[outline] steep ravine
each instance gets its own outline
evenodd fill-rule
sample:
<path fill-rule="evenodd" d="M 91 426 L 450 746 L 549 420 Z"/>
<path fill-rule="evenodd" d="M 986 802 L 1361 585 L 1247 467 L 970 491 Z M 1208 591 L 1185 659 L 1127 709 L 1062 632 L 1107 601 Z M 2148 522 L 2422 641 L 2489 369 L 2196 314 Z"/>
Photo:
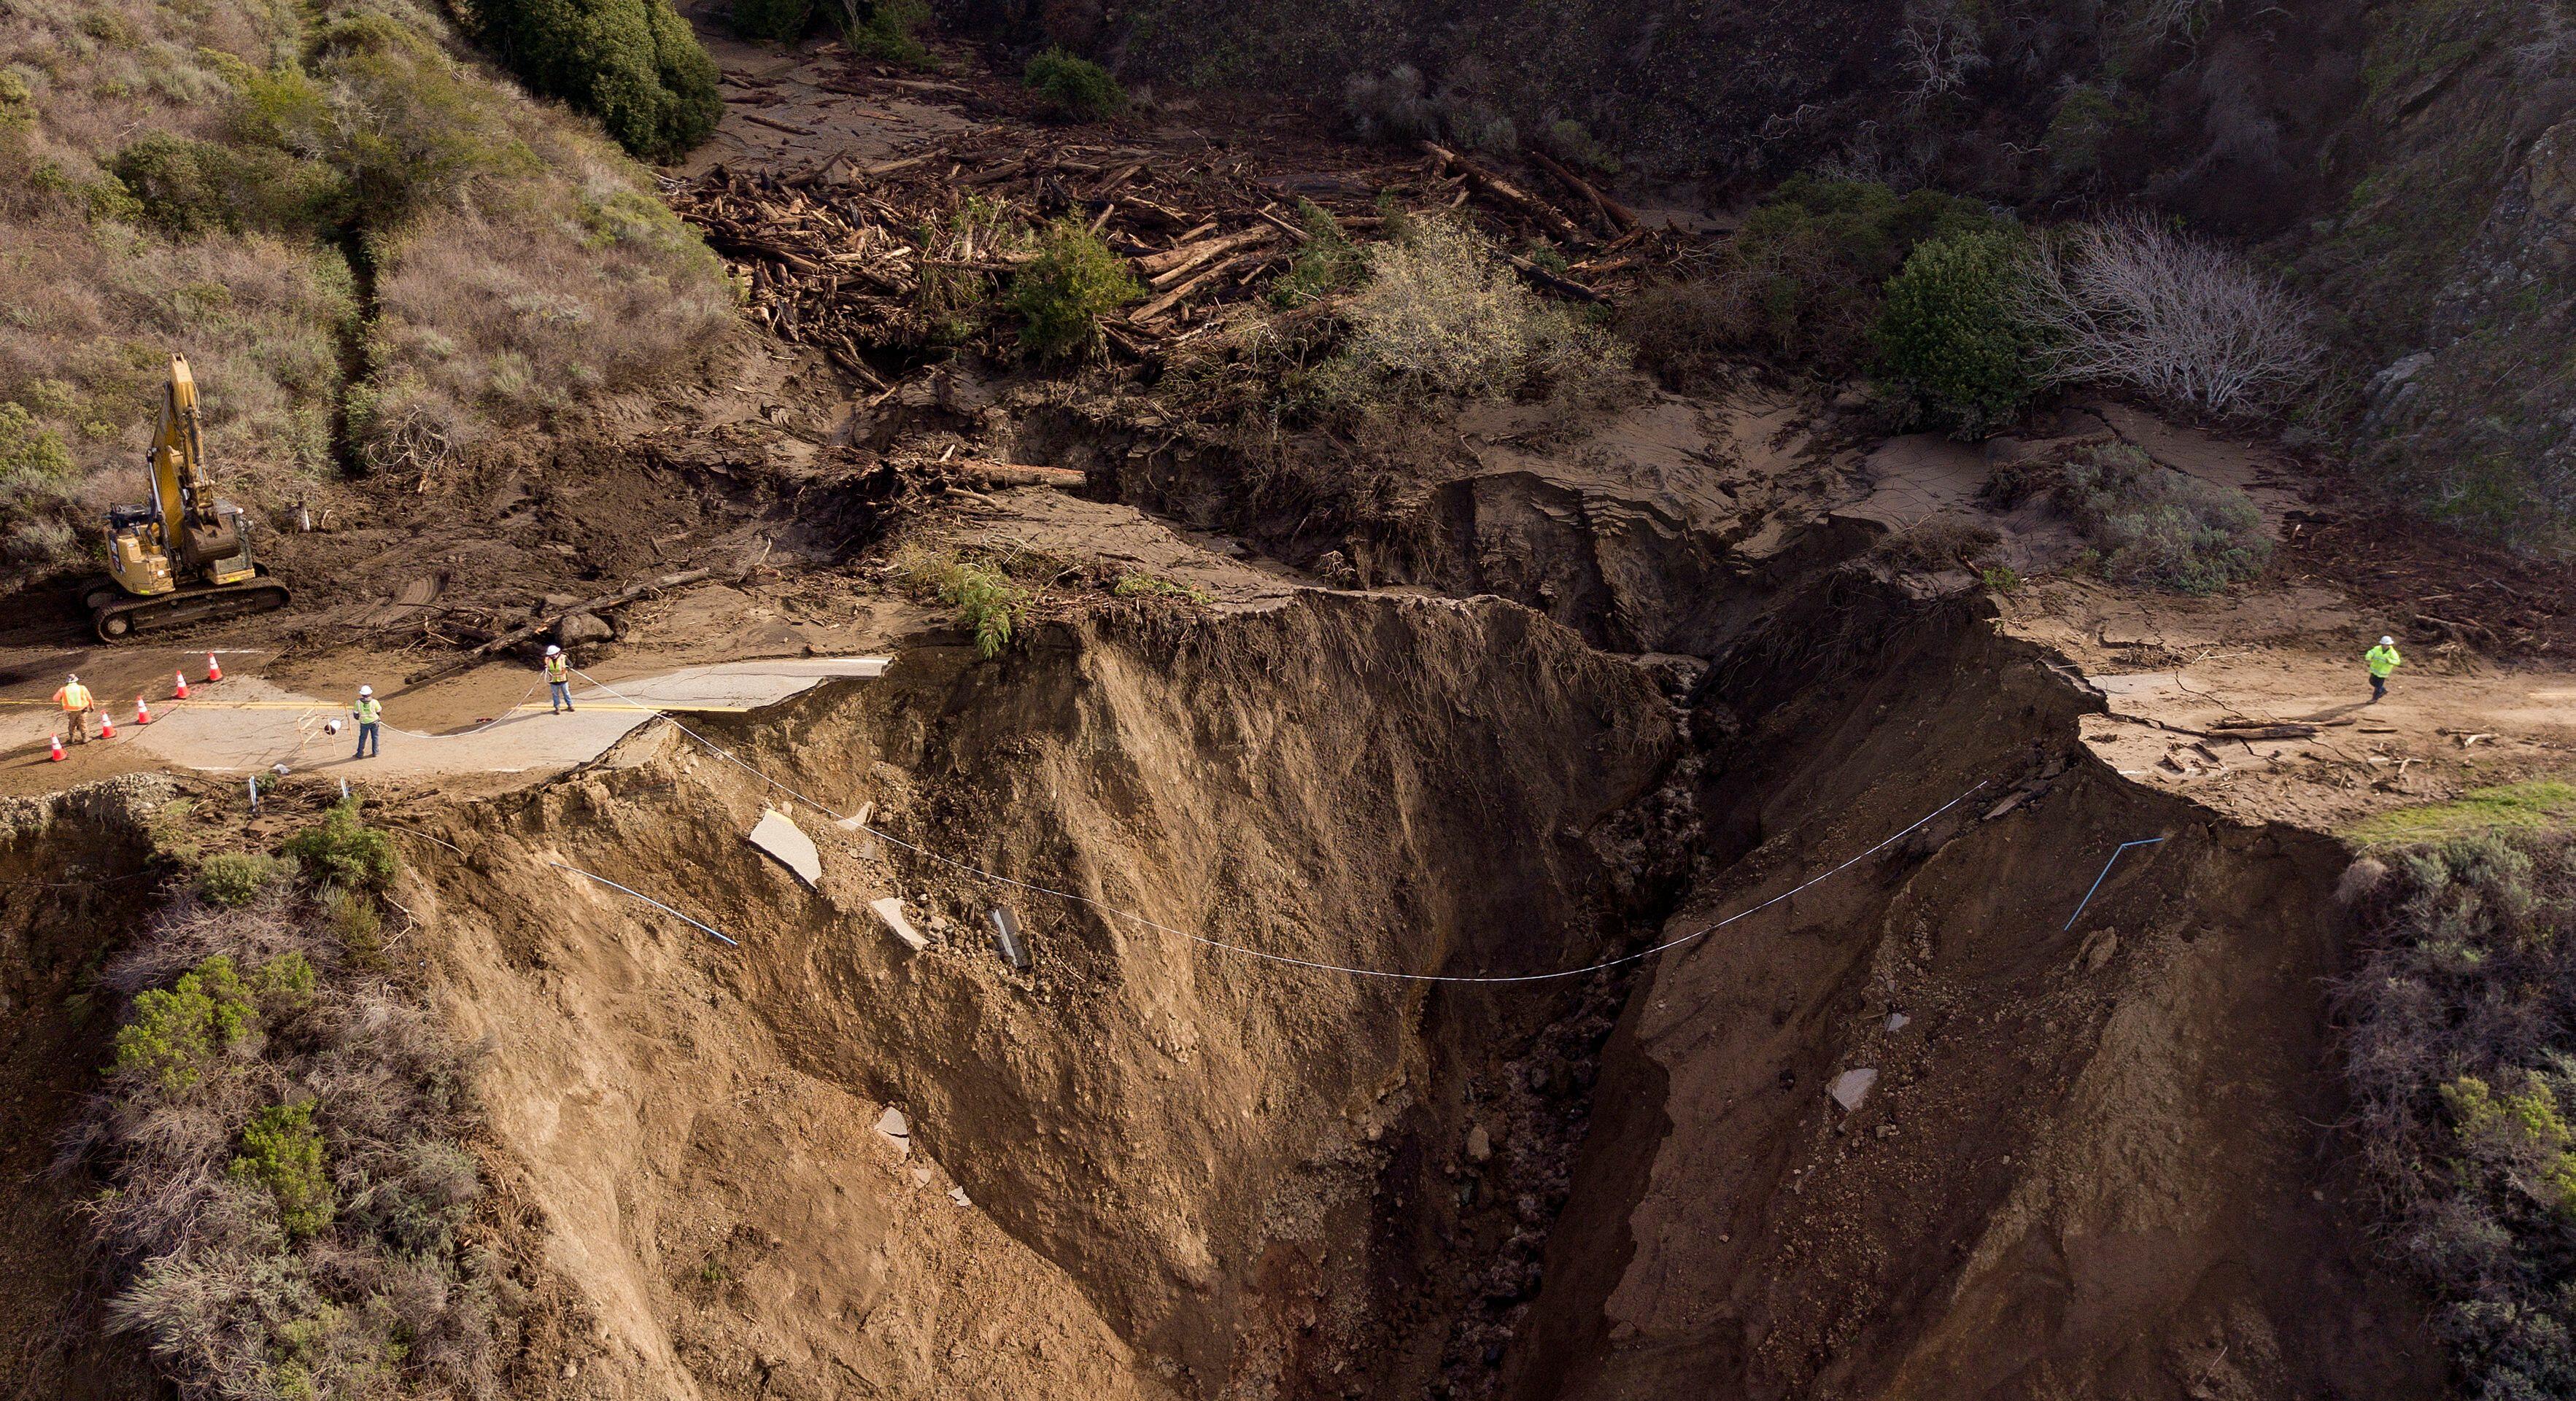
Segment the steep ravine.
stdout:
<path fill-rule="evenodd" d="M 1272 613 L 1191 620 L 1142 613 L 1049 632 L 998 664 L 922 647 L 889 673 L 708 732 L 799 792 L 948 856 L 1231 942 L 1306 959 L 1415 972 L 1507 974 L 1576 966 L 1648 937 L 1687 872 L 1668 938 L 1792 887 L 1975 788 L 1919 834 L 1644 970 L 1532 988 L 1394 982 L 1264 964 L 1024 891 L 1007 892 L 799 812 L 826 849 L 824 889 L 810 893 L 739 840 L 775 791 L 675 735 L 644 738 L 591 774 L 455 816 L 464 860 L 428 863 L 457 1015 L 495 1039 L 494 1123 L 568 1278 L 601 1322 L 590 1367 L 616 1395 L 831 1394 L 852 1375 L 889 1394 L 1644 1396 L 2420 1394 L 2438 1375 L 2410 1302 L 2367 1277 L 2321 1125 L 2336 1117 L 2318 977 L 2334 968 L 2333 847 L 2299 832 L 2233 829 L 2104 774 L 2073 740 L 2081 694 L 1965 604 L 1911 605 L 1847 581 L 1740 644 L 1679 713 L 1636 670 L 1511 604 L 1310 596 Z M 742 940 L 735 950 L 546 867 L 551 858 L 673 897 Z M 990 952 L 980 921 L 997 902 L 1029 929 L 1037 967 L 1015 975 Z M 2061 928 L 2111 845 L 2166 836 Z M 910 954 L 863 907 L 897 893 L 937 942 Z M 906 1111 L 922 1177 L 868 1127 L 889 1102 Z M 1833 1108 L 1824 1085 L 1860 1066 L 1881 1074 L 1858 1113 Z"/>
<path fill-rule="evenodd" d="M 412 951 L 461 1032 L 483 1040 L 484 1161 L 521 1248 L 542 1263 L 513 1394 L 560 1397 L 2421 1396 L 2440 1386 L 2416 1302 L 2369 1274 L 2328 1125 L 2339 1116 L 2321 981 L 2337 968 L 2336 847 L 2301 831 L 2234 827 L 2106 773 L 2074 738 L 2087 695 L 1968 600 L 1912 603 L 1848 570 L 1814 578 L 1688 690 L 1512 603 L 1307 593 L 1266 613 L 1123 611 L 1041 630 L 994 663 L 924 638 L 886 675 L 701 727 L 741 765 L 658 725 L 585 770 L 525 793 L 404 813 Z M 1685 935 L 1813 880 L 1799 893 L 1646 962 L 1548 984 L 1430 983 L 1265 963 L 1173 931 L 1317 962 L 1416 974 L 1506 976 L 1577 967 Z M 53 881 L 135 844 L 95 803 L 21 824 L 19 869 Z M 743 842 L 766 804 L 788 807 L 825 850 L 816 891 Z M 1164 929 L 974 875 L 836 824 L 804 798 L 969 865 L 1140 914 Z M 1036 958 L 1024 974 L 995 957 L 982 922 L 996 904 L 1017 915 Z M 733 947 L 552 863 L 624 883 L 728 932 Z M 865 908 L 893 894 L 932 941 L 908 951 Z M 1834 1107 L 1825 1086 L 1854 1068 L 1879 1072 L 1856 1112 Z M 2110 848 L 2154 836 L 2131 856 L 2069 922 Z"/>

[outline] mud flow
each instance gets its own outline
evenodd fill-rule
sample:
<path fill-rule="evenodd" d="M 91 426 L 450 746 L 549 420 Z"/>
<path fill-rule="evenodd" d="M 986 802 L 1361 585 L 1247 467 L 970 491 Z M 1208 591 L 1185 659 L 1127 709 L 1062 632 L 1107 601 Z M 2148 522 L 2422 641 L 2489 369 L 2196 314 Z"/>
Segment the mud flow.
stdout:
<path fill-rule="evenodd" d="M 1715 670 L 1627 661 L 1512 603 L 1307 593 L 1263 613 L 1110 615 L 1048 629 L 993 663 L 964 648 L 912 647 L 881 680 L 836 682 L 751 715 L 637 731 L 601 761 L 534 792 L 442 809 L 411 846 L 441 999 L 484 1044 L 491 1166 L 565 1283 L 543 1299 L 526 1345 L 550 1394 L 613 1396 L 2385 1395 L 2422 1367 L 2357 1269 L 2313 1127 L 2330 1119 L 2315 979 L 2332 950 L 2323 892 L 2340 866 L 2321 838 L 2231 826 L 2106 774 L 2074 738 L 2086 699 L 1970 602 L 1922 604 L 1849 580 L 1802 594 L 1735 642 Z M 821 848 L 813 886 L 742 840 L 767 809 L 787 811 Z M 705 933 L 559 868 L 572 867 L 683 904 Z M 1024 971 L 996 953 L 988 920 L 1008 910 L 1031 956 Z M 2156 837 L 2112 872 L 2069 923 L 2110 847 Z M 899 897 L 917 951 L 869 907 Z"/>

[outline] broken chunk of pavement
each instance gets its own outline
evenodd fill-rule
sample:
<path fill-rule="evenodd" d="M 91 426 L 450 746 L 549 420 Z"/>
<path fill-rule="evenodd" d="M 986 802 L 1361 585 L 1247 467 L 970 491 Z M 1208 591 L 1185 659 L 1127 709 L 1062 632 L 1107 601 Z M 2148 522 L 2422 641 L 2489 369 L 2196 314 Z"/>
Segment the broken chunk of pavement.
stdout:
<path fill-rule="evenodd" d="M 909 1126 L 907 1117 L 898 1109 L 888 1106 L 874 1126 L 876 1131 L 908 1156 L 909 1148 Z"/>
<path fill-rule="evenodd" d="M 817 846 L 787 815 L 776 810 L 764 808 L 762 817 L 745 838 L 753 845 L 779 862 L 810 886 L 818 886 L 822 869 Z"/>
<path fill-rule="evenodd" d="M 901 901 L 898 897 L 887 897 L 868 902 L 868 908 L 879 917 L 893 934 L 913 951 L 917 952 L 927 948 L 928 940 L 915 929 L 903 913 Z"/>
<path fill-rule="evenodd" d="M 1838 1074 L 1828 1087 L 1829 1096 L 1846 1112 L 1855 1112 L 1866 1099 L 1879 1075 L 1876 1068 L 1858 1068 Z"/>

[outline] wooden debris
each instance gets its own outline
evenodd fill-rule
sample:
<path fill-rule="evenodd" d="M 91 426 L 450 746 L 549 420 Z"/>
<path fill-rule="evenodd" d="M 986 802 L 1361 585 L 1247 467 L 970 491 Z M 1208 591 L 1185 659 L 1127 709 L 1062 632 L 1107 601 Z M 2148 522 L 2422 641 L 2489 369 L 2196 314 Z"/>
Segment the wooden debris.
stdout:
<path fill-rule="evenodd" d="M 430 669 L 407 678 L 404 690 L 459 671 L 491 653 L 536 637 L 568 615 L 582 613 L 595 614 L 622 606 L 648 594 L 704 580 L 712 571 L 700 568 L 665 575 L 629 586 L 621 590 L 546 613 L 533 622 L 484 643 Z"/>
<path fill-rule="evenodd" d="M 1316 203 L 1352 233 L 1383 228 L 1378 195 L 1390 190 L 1421 208 L 1478 200 L 1473 216 L 1503 247 L 1531 250 L 1512 264 L 1543 293 L 1596 304 L 1694 249 L 1689 235 L 1641 228 L 1634 213 L 1561 164 L 1541 161 L 1527 179 L 1433 143 L 1422 159 L 1278 176 L 1251 157 L 1186 146 L 1082 144 L 1081 134 L 992 126 L 865 166 L 836 154 L 805 170 L 753 171 L 717 166 L 694 178 L 665 178 L 666 198 L 728 263 L 744 286 L 746 314 L 782 341 L 815 349 L 878 395 L 920 351 L 957 345 L 960 307 L 993 304 L 1034 253 L 1011 232 L 1070 215 L 1133 263 L 1150 299 L 1102 328 L 1112 354 L 1149 362 L 1208 324 L 1211 309 L 1258 301 L 1309 231 L 1281 202 L 1283 190 Z M 1008 352 L 1015 324 L 1000 316 L 966 333 L 988 351 Z M 824 86 L 855 97 L 885 95 L 856 76 Z M 1541 180 L 1573 196 L 1564 207 L 1537 193 Z M 1547 250 L 1590 261 L 1560 272 Z M 784 127 L 737 105 L 737 116 Z"/>

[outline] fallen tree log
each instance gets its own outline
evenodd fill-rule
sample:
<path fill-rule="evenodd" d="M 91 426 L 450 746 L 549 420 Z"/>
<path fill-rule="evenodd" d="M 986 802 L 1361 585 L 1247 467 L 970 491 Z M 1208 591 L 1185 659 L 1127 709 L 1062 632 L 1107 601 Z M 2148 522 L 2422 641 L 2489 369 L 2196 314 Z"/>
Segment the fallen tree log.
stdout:
<path fill-rule="evenodd" d="M 619 607 L 651 593 L 705 580 L 713 571 L 699 568 L 662 576 L 543 615 L 533 623 L 501 635 L 439 665 L 408 677 L 398 694 L 464 669 L 496 651 L 530 640 L 559 623 L 564 617 L 579 613 L 596 613 Z"/>
<path fill-rule="evenodd" d="M 1550 272 L 1528 259 L 1517 255 L 1506 255 L 1510 265 L 1527 278 L 1566 295 L 1591 303 L 1602 303 L 1608 299 L 1603 294 L 1592 288 Z"/>
<path fill-rule="evenodd" d="M 1421 142 L 1423 149 L 1443 164 L 1460 172 L 1473 184 L 1503 203 L 1533 218 L 1549 231 L 1566 240 L 1585 240 L 1583 232 L 1569 217 L 1549 202 L 1521 188 L 1493 171 L 1435 143 Z"/>
<path fill-rule="evenodd" d="M 1002 463 L 975 459 L 966 459 L 950 463 L 960 476 L 984 486 L 1046 486 L 1064 490 L 1078 489 L 1088 484 L 1088 474 L 1079 470 L 1046 466 Z"/>
<path fill-rule="evenodd" d="M 1614 237 L 1634 232 L 1640 226 L 1637 216 L 1625 206 L 1567 167 L 1540 151 L 1533 150 L 1528 153 L 1532 160 L 1582 198 L 1586 199 L 1614 228 L 1608 230 Z"/>

